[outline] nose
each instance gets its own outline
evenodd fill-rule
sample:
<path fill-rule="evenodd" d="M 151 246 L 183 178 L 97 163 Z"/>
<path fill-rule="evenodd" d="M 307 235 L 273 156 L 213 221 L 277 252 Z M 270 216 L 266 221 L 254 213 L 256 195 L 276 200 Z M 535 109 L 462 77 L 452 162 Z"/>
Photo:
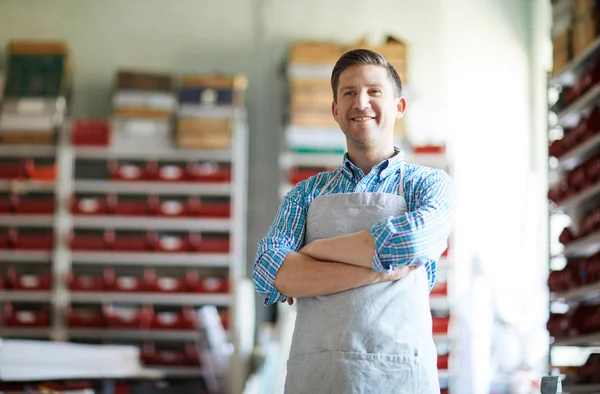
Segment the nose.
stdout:
<path fill-rule="evenodd" d="M 353 109 L 360 110 L 364 110 L 369 108 L 370 104 L 369 97 L 367 93 L 366 92 L 362 92 L 358 94 L 355 97 L 353 104 Z"/>

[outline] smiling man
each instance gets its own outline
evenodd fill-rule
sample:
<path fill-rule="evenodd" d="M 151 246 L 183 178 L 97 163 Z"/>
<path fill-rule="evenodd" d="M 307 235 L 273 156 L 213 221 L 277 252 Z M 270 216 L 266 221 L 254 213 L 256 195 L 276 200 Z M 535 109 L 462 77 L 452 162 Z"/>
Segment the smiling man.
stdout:
<path fill-rule="evenodd" d="M 398 74 L 385 58 L 376 52 L 361 49 L 345 53 L 334 66 L 331 79 L 333 95 L 332 115 L 346 136 L 347 151 L 340 169 L 319 174 L 299 183 L 285 198 L 265 236 L 259 243 L 253 274 L 256 290 L 265 297 L 265 304 L 297 300 L 297 315 L 288 364 L 285 393 L 439 393 L 436 347 L 433 341 L 429 293 L 435 282 L 437 261 L 446 248 L 456 202 L 452 180 L 443 171 L 406 163 L 400 149 L 394 146 L 394 124 L 406 111 L 406 100 L 402 95 L 402 85 Z"/>

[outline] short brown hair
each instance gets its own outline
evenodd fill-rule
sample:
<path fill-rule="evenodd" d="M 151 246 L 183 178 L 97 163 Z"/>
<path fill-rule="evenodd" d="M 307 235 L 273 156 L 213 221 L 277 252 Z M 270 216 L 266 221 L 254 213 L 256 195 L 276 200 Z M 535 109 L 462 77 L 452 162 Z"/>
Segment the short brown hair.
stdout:
<path fill-rule="evenodd" d="M 340 59 L 336 63 L 333 69 L 331 79 L 331 84 L 333 92 L 333 98 L 337 103 L 337 87 L 338 89 L 340 75 L 348 68 L 353 66 L 372 65 L 379 66 L 385 68 L 394 85 L 396 97 L 400 97 L 402 94 L 402 83 L 398 74 L 392 65 L 380 54 L 374 51 L 366 49 L 356 49 L 344 53 Z"/>

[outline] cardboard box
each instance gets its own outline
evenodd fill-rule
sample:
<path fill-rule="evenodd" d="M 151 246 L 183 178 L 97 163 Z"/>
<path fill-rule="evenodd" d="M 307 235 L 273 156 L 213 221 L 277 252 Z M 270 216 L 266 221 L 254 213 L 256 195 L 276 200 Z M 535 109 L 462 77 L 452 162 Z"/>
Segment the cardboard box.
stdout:
<path fill-rule="evenodd" d="M 553 40 L 553 74 L 557 73 L 565 67 L 569 62 L 572 58 L 573 53 L 572 48 L 571 31 L 567 31 L 567 32 Z"/>
<path fill-rule="evenodd" d="M 190 75 L 181 77 L 180 85 L 184 87 L 204 87 L 216 89 L 228 89 L 238 91 L 245 91 L 247 88 L 247 78 L 242 75 L 207 74 L 202 75 Z"/>
<path fill-rule="evenodd" d="M 4 144 L 27 144 L 46 145 L 55 143 L 56 134 L 54 130 L 7 130 L 9 129 L 0 131 L 0 141 Z"/>
<path fill-rule="evenodd" d="M 228 119 L 194 118 L 179 118 L 177 122 L 177 132 L 178 136 L 193 136 L 191 135 L 200 136 L 232 136 L 233 125 L 232 121 Z"/>
<path fill-rule="evenodd" d="M 200 136 L 177 136 L 176 141 L 178 148 L 185 149 L 204 149 L 208 150 L 213 149 L 226 149 L 231 148 L 232 138 L 224 135 L 222 136 L 214 136 L 210 137 Z"/>
<path fill-rule="evenodd" d="M 318 42 L 308 41 L 306 42 L 299 42 L 293 43 L 290 47 L 288 57 L 288 62 L 296 64 L 335 64 L 344 52 L 344 49 L 342 45 L 336 43 Z"/>
<path fill-rule="evenodd" d="M 10 41 L 8 49 L 9 54 L 25 54 L 29 55 L 44 54 L 54 54 L 67 55 L 69 52 L 67 45 L 63 42 L 59 41 L 34 41 L 25 40 L 23 41 L 20 40 L 16 41 Z"/>
<path fill-rule="evenodd" d="M 145 119 L 143 118 L 154 119 L 167 119 L 171 117 L 172 111 L 168 110 L 147 108 L 129 107 L 119 107 L 114 109 L 115 115 L 119 117 L 126 118 L 138 118 Z"/>
<path fill-rule="evenodd" d="M 407 65 L 406 67 L 407 47 L 403 42 L 395 40 L 382 45 L 374 46 L 359 43 L 355 45 L 346 48 L 344 52 L 354 49 L 368 49 L 376 52 L 382 55 L 394 68 L 399 75 L 403 84 L 407 78 Z"/>
<path fill-rule="evenodd" d="M 306 110 L 292 110 L 290 114 L 290 125 L 312 127 L 333 127 L 337 126 L 330 109 L 320 110 Z"/>
<path fill-rule="evenodd" d="M 330 79 L 292 79 L 289 81 L 290 95 L 290 103 L 292 110 L 310 109 L 323 111 L 330 109 L 333 98 L 333 96 Z"/>
<path fill-rule="evenodd" d="M 595 15 L 588 15 L 577 19 L 574 26 L 572 39 L 573 51 L 573 56 L 577 56 L 581 53 L 586 50 L 589 45 L 595 40 L 599 32 L 599 28 L 598 17 Z"/>
<path fill-rule="evenodd" d="M 171 76 L 167 74 L 154 73 L 141 71 L 119 70 L 117 74 L 116 86 L 117 90 L 131 90 L 152 91 L 171 92 L 173 89 L 173 80 Z"/>

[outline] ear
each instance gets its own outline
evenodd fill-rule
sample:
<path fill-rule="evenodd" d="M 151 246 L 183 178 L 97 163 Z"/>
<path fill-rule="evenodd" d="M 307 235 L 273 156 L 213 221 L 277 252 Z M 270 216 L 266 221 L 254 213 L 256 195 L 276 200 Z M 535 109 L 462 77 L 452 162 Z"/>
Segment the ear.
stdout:
<path fill-rule="evenodd" d="M 337 105 L 335 101 L 332 101 L 331 108 L 333 117 L 336 118 L 338 113 L 337 109 Z"/>
<path fill-rule="evenodd" d="M 398 119 L 402 118 L 406 110 L 407 104 L 405 97 L 401 97 L 397 99 L 397 111 L 396 118 Z"/>

